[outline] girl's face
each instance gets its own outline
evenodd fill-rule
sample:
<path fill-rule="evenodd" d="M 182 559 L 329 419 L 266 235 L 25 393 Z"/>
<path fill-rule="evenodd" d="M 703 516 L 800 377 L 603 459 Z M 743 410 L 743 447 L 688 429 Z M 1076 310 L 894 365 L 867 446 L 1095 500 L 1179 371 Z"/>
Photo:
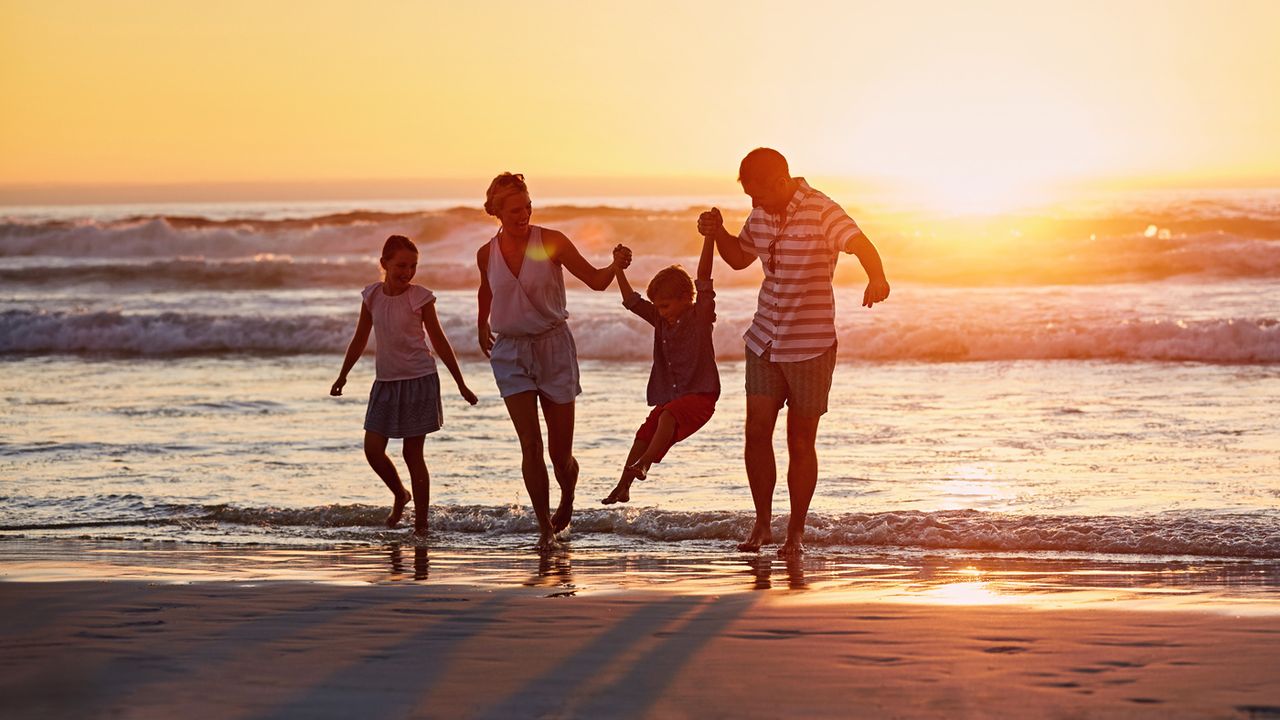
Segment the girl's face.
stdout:
<path fill-rule="evenodd" d="M 522 237 L 528 232 L 532 212 L 531 201 L 528 193 L 517 193 L 506 197 L 497 215 L 505 232 Z"/>
<path fill-rule="evenodd" d="M 416 273 L 418 254 L 407 249 L 401 249 L 394 252 L 392 257 L 381 259 L 380 263 L 385 272 L 387 288 L 394 293 L 406 289 Z"/>

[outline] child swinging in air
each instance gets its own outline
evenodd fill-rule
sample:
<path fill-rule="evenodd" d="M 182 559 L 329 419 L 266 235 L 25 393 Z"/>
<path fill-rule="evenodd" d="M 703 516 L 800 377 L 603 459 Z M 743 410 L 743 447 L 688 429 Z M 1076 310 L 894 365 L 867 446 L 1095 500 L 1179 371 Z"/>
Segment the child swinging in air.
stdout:
<path fill-rule="evenodd" d="M 690 436 L 710 420 L 720 393 L 720 383 L 714 352 L 712 333 L 716 315 L 712 280 L 713 240 L 704 239 L 695 283 L 683 267 L 676 265 L 661 270 L 646 287 L 649 300 L 644 300 L 629 284 L 620 258 L 616 258 L 616 275 L 624 306 L 654 327 L 653 363 L 647 389 L 647 402 L 654 408 L 637 432 L 618 484 L 602 504 L 628 503 L 630 487 L 634 479 L 645 479 L 651 465 L 661 460 L 672 445 Z"/>
<path fill-rule="evenodd" d="M 371 330 L 376 333 L 376 379 L 371 389 L 365 421 L 364 453 L 371 467 L 394 495 L 394 504 L 385 524 L 389 527 L 398 526 L 407 502 L 415 500 L 414 533 L 424 537 L 428 530 L 429 477 L 424 455 L 425 436 L 443 427 L 443 409 L 436 363 L 427 340 L 450 372 L 461 396 L 473 406 L 478 397 L 467 387 L 452 348 L 440 324 L 432 291 L 411 282 L 416 272 L 419 254 L 414 243 L 402 235 L 392 235 L 385 241 L 380 260 L 386 280 L 366 286 L 356 328 L 338 376 L 329 393 L 340 397 L 348 374 L 365 349 Z M 405 488 L 386 450 L 389 438 L 403 438 L 403 456 L 410 473 L 412 494 Z"/>

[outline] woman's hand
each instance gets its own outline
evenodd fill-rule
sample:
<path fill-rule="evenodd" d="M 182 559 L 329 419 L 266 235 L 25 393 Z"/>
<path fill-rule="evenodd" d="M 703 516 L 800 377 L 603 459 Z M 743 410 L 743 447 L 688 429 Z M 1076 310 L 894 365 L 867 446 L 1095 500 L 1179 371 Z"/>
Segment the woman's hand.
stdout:
<path fill-rule="evenodd" d="M 478 333 L 479 347 L 486 358 L 490 357 L 495 341 L 494 337 L 487 323 L 483 323 L 478 326 Z"/>

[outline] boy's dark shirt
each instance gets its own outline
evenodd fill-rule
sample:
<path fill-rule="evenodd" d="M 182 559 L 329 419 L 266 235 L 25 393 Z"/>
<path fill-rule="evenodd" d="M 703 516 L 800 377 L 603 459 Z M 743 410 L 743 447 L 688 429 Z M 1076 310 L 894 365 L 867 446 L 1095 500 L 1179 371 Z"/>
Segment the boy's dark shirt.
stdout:
<path fill-rule="evenodd" d="M 673 325 L 664 321 L 653 304 L 643 299 L 637 291 L 623 303 L 625 307 L 654 326 L 654 360 L 647 388 L 647 402 L 652 406 L 665 404 L 681 396 L 698 393 L 720 394 L 720 385 L 714 352 L 712 331 L 716 319 L 713 282 L 709 279 L 694 281 L 697 291 L 696 302 Z"/>

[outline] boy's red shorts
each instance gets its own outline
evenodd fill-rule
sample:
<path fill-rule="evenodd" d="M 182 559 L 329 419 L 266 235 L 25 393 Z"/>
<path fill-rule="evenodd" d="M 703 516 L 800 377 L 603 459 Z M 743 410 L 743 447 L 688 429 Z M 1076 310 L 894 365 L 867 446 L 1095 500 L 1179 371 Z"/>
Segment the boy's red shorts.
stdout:
<path fill-rule="evenodd" d="M 713 393 L 693 394 L 681 396 L 665 404 L 656 406 L 638 430 L 635 436 L 637 440 L 648 442 L 653 439 L 660 416 L 665 412 L 670 412 L 675 420 L 675 430 L 670 444 L 661 450 L 654 462 L 660 462 L 672 445 L 687 438 L 707 423 L 714 413 L 718 395 Z"/>

